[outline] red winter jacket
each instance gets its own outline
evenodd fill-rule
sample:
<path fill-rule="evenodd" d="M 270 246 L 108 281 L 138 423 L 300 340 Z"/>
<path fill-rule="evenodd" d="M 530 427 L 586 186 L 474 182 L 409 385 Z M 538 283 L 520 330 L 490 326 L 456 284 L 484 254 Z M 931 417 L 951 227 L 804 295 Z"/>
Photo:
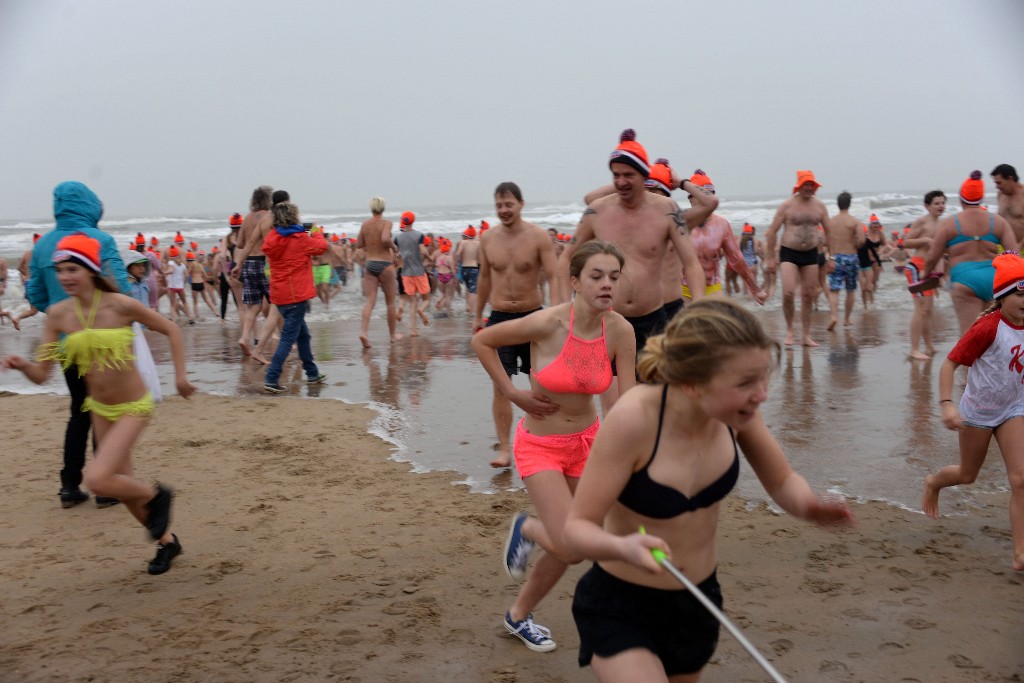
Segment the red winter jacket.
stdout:
<path fill-rule="evenodd" d="M 267 257 L 270 270 L 270 299 L 274 305 L 284 305 L 307 301 L 316 296 L 310 256 L 322 254 L 327 250 L 328 245 L 321 232 L 307 233 L 300 224 L 291 226 L 275 226 L 264 238 L 262 250 Z"/>

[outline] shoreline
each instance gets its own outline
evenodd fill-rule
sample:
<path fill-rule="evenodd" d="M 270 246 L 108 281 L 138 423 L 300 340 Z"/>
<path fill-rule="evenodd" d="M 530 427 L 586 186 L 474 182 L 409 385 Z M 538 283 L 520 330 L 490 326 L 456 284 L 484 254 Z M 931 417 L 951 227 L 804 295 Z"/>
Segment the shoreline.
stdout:
<path fill-rule="evenodd" d="M 159 478 L 177 488 L 175 527 L 185 551 L 161 578 L 144 573 L 153 546 L 120 506 L 98 511 L 91 502 L 62 511 L 55 497 L 65 397 L 3 395 L 0 404 L 11 425 L 0 489 L 13 504 L 0 524 L 0 562 L 8 582 L 0 680 L 37 681 L 133 680 L 256 681 L 386 680 L 588 681 L 593 673 L 576 665 L 578 641 L 569 610 L 573 585 L 588 565 L 575 566 L 538 609 L 537 621 L 551 628 L 560 647 L 550 654 L 531 653 L 504 632 L 499 621 L 518 587 L 502 571 L 499 558 L 509 517 L 530 504 L 520 490 L 478 495 L 452 481 L 454 472 L 413 473 L 409 465 L 391 460 L 388 444 L 367 433 L 372 410 L 338 403 L 326 424 L 306 400 L 200 396 L 188 402 L 174 396 L 160 404 L 136 451 L 136 467 L 141 478 Z M 1014 680 L 1024 663 L 1020 648 L 1024 577 L 1011 571 L 1005 494 L 993 494 L 969 516 L 933 520 L 879 503 L 853 505 L 861 526 L 847 533 L 817 529 L 731 495 L 723 509 L 719 543 L 719 574 L 728 615 L 790 681 L 907 680 Z M 717 654 L 706 670 L 705 681 L 758 681 L 764 675 L 745 651 L 723 631 Z"/>

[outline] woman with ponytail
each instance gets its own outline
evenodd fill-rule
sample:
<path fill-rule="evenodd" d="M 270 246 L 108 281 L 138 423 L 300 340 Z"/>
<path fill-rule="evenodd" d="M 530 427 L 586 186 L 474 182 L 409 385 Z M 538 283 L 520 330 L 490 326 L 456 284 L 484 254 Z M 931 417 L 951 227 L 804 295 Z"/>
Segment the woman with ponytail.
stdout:
<path fill-rule="evenodd" d="M 581 579 L 574 595 L 573 612 L 580 635 L 580 666 L 592 665 L 599 680 L 696 681 L 717 646 L 719 622 L 653 558 L 651 551 L 658 548 L 716 604 L 723 604 L 716 576 L 717 559 L 715 537 L 722 500 L 737 483 L 741 451 L 775 503 L 794 516 L 821 524 L 852 524 L 852 514 L 843 502 L 819 499 L 801 476 L 792 470 L 781 448 L 767 428 L 758 406 L 766 400 L 769 377 L 781 349 L 749 311 L 728 300 L 711 298 L 689 304 L 668 325 L 664 333 L 649 339 L 636 367 L 642 383 L 620 398 L 607 416 L 595 440 L 565 524 L 565 546 L 570 553 L 596 561 Z"/>

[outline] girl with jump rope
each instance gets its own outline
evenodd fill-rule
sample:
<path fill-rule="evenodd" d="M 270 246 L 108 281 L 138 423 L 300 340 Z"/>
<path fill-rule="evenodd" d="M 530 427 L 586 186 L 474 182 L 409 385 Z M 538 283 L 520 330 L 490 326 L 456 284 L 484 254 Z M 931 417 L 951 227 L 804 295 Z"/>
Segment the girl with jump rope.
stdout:
<path fill-rule="evenodd" d="M 596 561 L 577 586 L 572 609 L 580 637 L 579 665 L 591 664 L 599 681 L 629 680 L 695 682 L 717 646 L 719 626 L 722 598 L 716 575 L 717 557 L 715 539 L 721 502 L 738 480 L 741 451 L 770 496 L 787 513 L 820 524 L 853 524 L 853 516 L 843 501 L 819 498 L 791 467 L 758 409 L 767 397 L 768 379 L 781 351 L 778 343 L 767 335 L 753 314 L 727 299 L 705 299 L 687 306 L 669 323 L 664 334 L 649 339 L 636 367 L 642 383 L 621 397 L 606 416 L 573 499 L 564 532 L 567 551 Z M 693 591 L 681 589 L 674 572 L 683 571 L 718 610 L 707 610 Z"/>
<path fill-rule="evenodd" d="M 624 259 L 617 246 L 595 239 L 581 246 L 570 261 L 570 282 L 575 294 L 573 301 L 479 330 L 470 343 L 497 387 L 527 414 L 518 424 L 514 441 L 515 463 L 540 519 L 521 513 L 513 518 L 504 553 L 505 571 L 516 580 L 527 579 L 505 616 L 504 627 L 533 651 L 546 652 L 556 648 L 548 629 L 533 622 L 531 613 L 567 570 L 569 564 L 581 561 L 567 553 L 563 541 L 563 529 L 574 491 L 587 460 L 589 448 L 599 426 L 594 396 L 607 390 L 615 380 L 612 363 L 617 365 L 619 393 L 623 393 L 634 385 L 635 335 L 626 318 L 611 310 Z M 532 364 L 539 370 L 530 373 L 531 390 L 518 390 L 500 358 L 501 349 L 522 344 L 529 344 Z M 544 550 L 530 575 L 525 577 L 529 555 L 538 545 Z"/>
<path fill-rule="evenodd" d="M 1024 572 L 1024 259 L 1015 252 L 1005 252 L 994 259 L 993 300 L 949 353 L 940 370 L 939 389 L 942 421 L 947 428 L 959 431 L 960 465 L 950 465 L 925 478 L 922 500 L 923 512 L 933 518 L 938 518 L 938 501 L 941 488 L 974 482 L 985 459 L 993 434 L 1001 452 L 1011 487 L 1010 520 L 1014 551 L 1012 569 Z M 969 366 L 967 381 L 958 409 L 952 398 L 954 373 L 960 365 Z"/>
<path fill-rule="evenodd" d="M 70 297 L 48 308 L 37 364 L 15 354 L 2 359 L 0 367 L 22 371 L 28 379 L 40 385 L 47 380 L 55 360 L 66 369 L 74 365 L 87 384 L 88 394 L 82 409 L 90 412 L 98 443 L 94 458 L 84 471 L 84 483 L 96 495 L 118 498 L 158 543 L 156 556 L 147 568 L 150 574 L 164 574 L 182 549 L 177 536 L 169 531 L 172 491 L 163 485 L 148 485 L 134 478 L 131 452 L 154 410 L 154 401 L 134 363 L 132 322 L 137 322 L 169 337 L 178 393 L 186 399 L 197 390 L 187 379 L 182 338 L 179 329 L 165 317 L 132 298 L 118 293 L 101 275 L 100 243 L 80 232 L 61 239 L 53 256 L 58 280 Z"/>

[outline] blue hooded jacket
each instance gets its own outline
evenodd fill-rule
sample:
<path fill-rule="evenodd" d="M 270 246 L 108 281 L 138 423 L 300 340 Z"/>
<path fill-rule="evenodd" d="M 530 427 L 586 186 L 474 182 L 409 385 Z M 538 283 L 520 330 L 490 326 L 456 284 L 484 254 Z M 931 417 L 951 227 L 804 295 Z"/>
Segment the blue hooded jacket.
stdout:
<path fill-rule="evenodd" d="M 70 234 L 80 232 L 100 241 L 103 275 L 116 282 L 121 293 L 130 294 L 130 287 L 126 269 L 112 237 L 96 227 L 103 213 L 103 206 L 96 194 L 85 185 L 76 181 L 65 181 L 54 188 L 54 215 L 56 222 L 55 229 L 41 236 L 34 246 L 30 264 L 30 277 L 25 289 L 27 300 L 39 310 L 45 312 L 51 305 L 69 297 L 58 282 L 52 257 L 59 241 Z"/>

